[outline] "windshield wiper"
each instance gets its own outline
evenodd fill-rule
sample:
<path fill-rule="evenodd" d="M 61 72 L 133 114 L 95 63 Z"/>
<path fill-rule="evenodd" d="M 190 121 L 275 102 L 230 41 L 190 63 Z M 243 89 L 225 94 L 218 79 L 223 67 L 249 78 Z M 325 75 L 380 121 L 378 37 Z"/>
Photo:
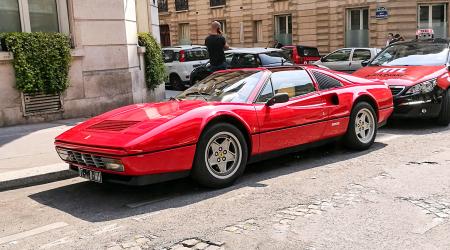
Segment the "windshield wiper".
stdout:
<path fill-rule="evenodd" d="M 210 95 L 206 93 L 201 93 L 203 92 L 196 90 L 198 91 L 195 91 L 185 94 L 185 96 L 195 95 L 199 95 L 201 97 L 206 101 L 208 101 L 208 99 L 203 95 Z"/>

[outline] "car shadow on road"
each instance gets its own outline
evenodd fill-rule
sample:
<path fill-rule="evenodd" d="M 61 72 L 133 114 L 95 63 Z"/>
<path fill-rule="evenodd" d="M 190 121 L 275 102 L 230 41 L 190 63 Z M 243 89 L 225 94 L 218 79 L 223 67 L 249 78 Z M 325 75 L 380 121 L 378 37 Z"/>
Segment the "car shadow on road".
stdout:
<path fill-rule="evenodd" d="M 381 128 L 380 132 L 387 132 L 391 134 L 400 135 L 423 135 L 439 133 L 450 130 L 450 127 L 446 126 L 441 126 L 437 125 L 435 120 L 431 119 L 406 119 L 402 120 L 389 120 L 388 124 L 385 127 Z"/>
<path fill-rule="evenodd" d="M 336 144 L 331 144 L 317 148 L 272 159 L 249 165 L 244 175 L 231 187 L 215 190 L 200 187 L 188 179 L 183 179 L 141 187 L 133 187 L 113 185 L 98 184 L 90 182 L 84 182 L 63 186 L 28 196 L 39 203 L 56 209 L 80 219 L 91 222 L 101 222 L 124 218 L 144 216 L 149 213 L 161 211 L 171 208 L 183 207 L 212 198 L 243 187 L 265 187 L 262 181 L 309 169 L 322 167 L 334 163 L 358 157 L 384 148 L 387 144 L 375 143 L 371 149 L 363 152 L 355 152 L 347 150 Z"/>

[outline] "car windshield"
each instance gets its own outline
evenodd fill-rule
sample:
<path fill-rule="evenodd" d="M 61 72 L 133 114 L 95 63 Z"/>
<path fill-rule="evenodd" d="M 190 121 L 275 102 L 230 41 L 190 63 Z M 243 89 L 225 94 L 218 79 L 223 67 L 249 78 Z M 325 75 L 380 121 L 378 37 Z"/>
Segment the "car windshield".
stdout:
<path fill-rule="evenodd" d="M 264 71 L 240 70 L 239 71 L 223 72 L 214 73 L 177 96 L 177 99 L 199 100 L 223 102 L 245 103 L 264 74 Z"/>
<path fill-rule="evenodd" d="M 278 65 L 280 65 L 286 62 L 290 62 L 290 59 L 288 54 L 280 51 L 271 51 L 273 52 L 268 52 L 259 54 L 260 59 L 263 66 Z"/>
<path fill-rule="evenodd" d="M 447 43 L 408 43 L 404 44 L 396 44 L 391 46 L 387 48 L 379 54 L 377 56 L 368 66 L 418 66 L 422 65 L 427 66 L 432 66 L 445 65 L 448 60 L 448 55 L 449 51 Z"/>

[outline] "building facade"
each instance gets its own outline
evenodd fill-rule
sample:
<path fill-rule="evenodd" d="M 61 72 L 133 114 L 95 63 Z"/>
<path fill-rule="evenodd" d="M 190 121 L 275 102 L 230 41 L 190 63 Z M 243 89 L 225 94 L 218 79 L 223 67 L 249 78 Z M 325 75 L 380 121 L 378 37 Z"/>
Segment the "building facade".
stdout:
<path fill-rule="evenodd" d="M 207 1 L 189 0 L 159 0 L 159 6 L 160 28 L 163 45 L 191 44 L 203 44 L 209 29 L 209 23 L 214 20 L 221 22 L 229 44 L 236 47 L 244 47 L 269 46 L 275 39 L 284 44 L 291 44 L 317 46 L 322 54 L 343 47 L 385 47 L 388 32 L 399 33 L 406 39 L 414 39 L 417 28 L 434 28 L 437 37 L 447 37 L 449 30 L 448 22 L 449 8 L 449 1 L 443 0 L 276 0 L 211 0 Z"/>
<path fill-rule="evenodd" d="M 37 31 L 60 32 L 70 35 L 73 45 L 71 66 L 69 75 L 70 81 L 70 87 L 60 95 L 29 95 L 21 93 L 15 88 L 15 73 L 12 64 L 13 54 L 0 51 L 0 126 L 5 126 L 24 123 L 29 123 L 68 118 L 93 116 L 124 105 L 164 99 L 164 85 L 152 92 L 147 90 L 144 77 L 143 56 L 144 50 L 138 46 L 137 32 L 151 32 L 159 40 L 159 25 L 157 3 L 153 0 L 1 0 L 0 5 L 0 32 L 33 32 Z"/>

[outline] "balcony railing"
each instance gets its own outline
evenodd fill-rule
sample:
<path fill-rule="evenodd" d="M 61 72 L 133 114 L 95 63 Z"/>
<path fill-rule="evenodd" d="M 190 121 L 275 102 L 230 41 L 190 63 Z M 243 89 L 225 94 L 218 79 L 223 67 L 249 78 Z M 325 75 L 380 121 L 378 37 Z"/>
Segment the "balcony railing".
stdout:
<path fill-rule="evenodd" d="M 220 6 L 224 6 L 226 4 L 226 0 L 210 0 L 210 7 Z"/>
<path fill-rule="evenodd" d="M 158 8 L 159 12 L 168 12 L 168 4 L 167 0 L 158 0 Z"/>
<path fill-rule="evenodd" d="M 175 7 L 176 11 L 179 11 L 188 10 L 188 0 L 175 0 Z"/>

